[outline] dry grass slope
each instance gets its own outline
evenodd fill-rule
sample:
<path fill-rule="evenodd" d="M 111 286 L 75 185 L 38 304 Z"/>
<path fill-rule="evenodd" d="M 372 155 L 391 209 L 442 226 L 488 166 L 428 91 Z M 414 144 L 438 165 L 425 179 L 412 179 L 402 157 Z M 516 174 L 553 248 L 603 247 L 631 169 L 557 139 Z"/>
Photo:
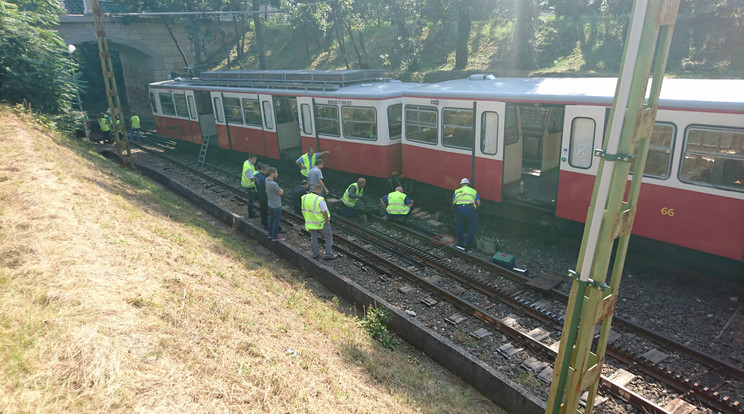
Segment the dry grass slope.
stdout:
<path fill-rule="evenodd" d="M 412 349 L 402 346 L 393 353 L 377 346 L 331 296 L 311 287 L 312 281 L 237 234 L 131 171 L 120 169 L 96 154 L 87 144 L 52 135 L 31 126 L 5 108 L 0 108 L 0 362 L 0 412 L 396 412 L 502 412 L 486 399 Z"/>

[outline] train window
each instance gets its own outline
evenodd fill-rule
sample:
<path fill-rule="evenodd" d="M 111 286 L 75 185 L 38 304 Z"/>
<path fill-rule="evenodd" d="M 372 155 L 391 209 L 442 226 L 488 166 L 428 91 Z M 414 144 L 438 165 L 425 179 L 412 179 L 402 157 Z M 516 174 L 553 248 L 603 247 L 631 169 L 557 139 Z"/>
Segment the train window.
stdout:
<path fill-rule="evenodd" d="M 245 122 L 248 125 L 258 126 L 261 127 L 262 125 L 261 121 L 260 108 L 259 101 L 251 99 L 242 99 L 242 106 Z"/>
<path fill-rule="evenodd" d="M 338 107 L 330 105 L 318 105 L 316 104 L 314 108 L 315 110 L 315 116 L 316 126 L 318 134 L 333 136 L 340 136 L 340 132 Z"/>
<path fill-rule="evenodd" d="M 302 118 L 303 132 L 307 135 L 312 134 L 312 126 L 310 106 L 307 104 L 301 104 L 301 114 Z"/>
<path fill-rule="evenodd" d="M 221 99 L 219 97 L 215 97 L 213 100 L 214 104 L 214 108 L 217 122 L 223 122 Z"/>
<path fill-rule="evenodd" d="M 429 107 L 413 105 L 406 105 L 406 136 L 407 140 L 432 144 L 437 144 L 437 109 L 434 107 Z"/>
<path fill-rule="evenodd" d="M 160 102 L 161 110 L 164 115 L 175 115 L 175 107 L 173 103 L 173 99 L 171 93 L 159 93 Z"/>
<path fill-rule="evenodd" d="M 266 100 L 268 101 L 263 101 L 262 105 L 263 107 L 264 118 L 265 124 L 267 129 L 272 129 L 274 128 L 272 111 L 271 110 L 271 105 L 270 101 Z"/>
<path fill-rule="evenodd" d="M 391 105 L 387 108 L 388 126 L 390 138 L 392 140 L 400 140 L 402 133 L 402 104 L 394 104 L 396 105 Z"/>
<path fill-rule="evenodd" d="M 354 138 L 370 140 L 377 140 L 376 111 L 373 107 L 342 107 L 343 123 L 343 132 L 345 137 L 350 138 Z"/>
<path fill-rule="evenodd" d="M 227 97 L 223 97 L 224 115 L 225 113 L 226 122 L 232 124 L 243 124 L 243 117 L 239 98 Z"/>
<path fill-rule="evenodd" d="M 506 104 L 505 122 L 505 126 L 504 145 L 507 146 L 515 144 L 519 142 L 521 134 L 520 128 L 518 125 L 518 112 L 517 107 L 511 104 Z"/>
<path fill-rule="evenodd" d="M 150 92 L 150 99 L 153 113 L 157 113 L 157 105 L 155 97 L 155 94 L 152 92 Z"/>
<path fill-rule="evenodd" d="M 485 155 L 496 155 L 498 147 L 498 129 L 499 117 L 497 112 L 482 112 L 481 127 L 481 152 Z"/>
<path fill-rule="evenodd" d="M 192 119 L 197 119 L 197 113 L 195 108 L 194 97 L 190 95 L 186 98 L 188 99 L 188 104 L 189 112 L 191 116 Z"/>
<path fill-rule="evenodd" d="M 296 115 L 297 111 L 295 98 L 290 98 L 281 96 L 279 97 L 274 97 L 274 104 L 276 119 L 277 124 L 281 124 L 292 123 L 296 122 Z"/>
<path fill-rule="evenodd" d="M 692 126 L 687 130 L 681 170 L 679 176 L 682 181 L 740 191 L 744 191 L 744 129 L 731 129 L 697 126 Z"/>
<path fill-rule="evenodd" d="M 473 110 L 455 109 L 443 109 L 442 114 L 442 128 L 443 132 L 442 141 L 443 146 L 472 150 L 474 146 L 473 123 L 474 116 Z"/>
<path fill-rule="evenodd" d="M 174 94 L 175 108 L 176 108 L 177 116 L 187 118 L 189 117 L 188 112 L 185 94 Z"/>
<path fill-rule="evenodd" d="M 583 118 L 577 117 L 572 121 L 569 160 L 569 164 L 574 167 L 586 169 L 590 167 L 592 162 L 594 144 L 595 130 L 596 124 L 594 120 L 590 118 Z"/>
<path fill-rule="evenodd" d="M 675 127 L 671 124 L 656 123 L 654 126 L 650 142 L 646 163 L 644 170 L 644 176 L 665 179 L 670 176 L 672 147 L 675 134 Z M 631 164 L 631 174 L 635 166 L 635 159 Z M 637 152 L 638 144 L 636 143 L 634 152 Z"/>

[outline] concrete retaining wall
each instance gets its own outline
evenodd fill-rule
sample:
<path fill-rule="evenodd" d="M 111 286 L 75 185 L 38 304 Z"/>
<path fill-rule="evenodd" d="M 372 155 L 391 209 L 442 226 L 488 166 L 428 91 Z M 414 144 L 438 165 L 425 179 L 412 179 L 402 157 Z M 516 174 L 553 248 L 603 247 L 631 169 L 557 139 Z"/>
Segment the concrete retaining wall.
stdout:
<path fill-rule="evenodd" d="M 266 231 L 202 198 L 183 185 L 156 171 L 143 166 L 137 166 L 144 175 L 152 178 L 231 226 L 236 227 L 262 245 L 296 266 L 307 269 L 327 288 L 336 295 L 351 303 L 363 306 L 377 305 L 389 309 L 392 316 L 388 328 L 436 361 L 453 372 L 480 392 L 510 413 L 519 414 L 543 414 L 547 404 L 520 386 L 484 364 L 458 346 L 392 306 L 384 300 L 344 276 L 325 266 L 289 244 L 273 242 L 264 236 Z"/>

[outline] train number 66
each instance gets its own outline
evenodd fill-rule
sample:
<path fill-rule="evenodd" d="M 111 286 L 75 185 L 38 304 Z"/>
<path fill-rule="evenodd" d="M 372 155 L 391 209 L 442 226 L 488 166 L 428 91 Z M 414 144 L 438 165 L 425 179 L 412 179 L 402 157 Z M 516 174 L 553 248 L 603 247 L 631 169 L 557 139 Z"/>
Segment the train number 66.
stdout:
<path fill-rule="evenodd" d="M 661 214 L 667 216 L 674 216 L 674 210 L 673 208 L 669 208 L 663 207 L 665 208 L 661 208 Z"/>

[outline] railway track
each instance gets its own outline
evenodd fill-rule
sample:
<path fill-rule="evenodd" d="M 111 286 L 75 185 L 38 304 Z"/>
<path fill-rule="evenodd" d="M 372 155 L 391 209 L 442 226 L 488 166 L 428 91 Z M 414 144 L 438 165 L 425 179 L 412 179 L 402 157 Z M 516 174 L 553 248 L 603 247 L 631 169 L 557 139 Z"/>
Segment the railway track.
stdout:
<path fill-rule="evenodd" d="M 355 266 L 373 271 L 389 281 L 398 281 L 401 276 L 409 282 L 398 290 L 415 285 L 426 290 L 424 306 L 431 308 L 441 301 L 447 302 L 461 311 L 477 318 L 485 324 L 486 330 L 472 336 L 479 340 L 490 335 L 490 330 L 496 330 L 510 340 L 499 348 L 501 354 L 514 356 L 511 350 L 526 347 L 534 354 L 531 358 L 536 376 L 548 369 L 555 357 L 555 331 L 562 322 L 561 312 L 554 310 L 556 306 L 534 299 L 534 291 L 526 286 L 528 279 L 518 273 L 509 271 L 449 247 L 442 256 L 438 247 L 425 246 L 424 241 L 430 240 L 429 235 L 386 223 L 386 227 L 399 234 L 388 234 L 345 221 L 342 228 L 335 224 L 334 240 L 343 247 L 343 254 Z M 629 352 L 613 348 L 607 353 L 636 372 L 651 376 L 679 394 L 679 400 L 693 397 L 714 410 L 725 413 L 744 413 L 740 402 L 724 395 L 718 390 L 725 385 L 726 378 L 742 379 L 742 370 L 669 339 L 654 335 L 636 324 L 616 318 L 616 325 L 668 347 L 666 351 L 684 353 L 707 367 L 705 373 L 712 373 L 721 379 L 715 384 L 695 380 L 665 369 Z M 193 158 L 170 150 L 174 147 L 167 140 L 152 144 L 146 144 L 142 149 L 179 165 L 178 168 L 196 176 L 224 197 L 234 197 L 238 204 L 245 199 L 245 193 L 237 183 L 234 173 L 216 168 L 197 169 Z M 605 392 L 631 404 L 643 412 L 667 412 L 664 408 L 608 377 L 603 377 L 602 388 Z M 520 317 L 534 320 L 526 326 L 541 325 L 526 332 L 518 327 L 513 317 L 496 317 L 497 311 L 518 313 Z M 441 316 L 455 328 L 462 322 L 461 314 L 457 312 Z M 560 302 L 565 300 L 565 295 L 552 288 L 544 294 Z M 287 220 L 296 224 L 301 223 L 301 218 L 285 211 Z M 418 239 L 419 243 L 399 243 L 400 238 Z"/>

